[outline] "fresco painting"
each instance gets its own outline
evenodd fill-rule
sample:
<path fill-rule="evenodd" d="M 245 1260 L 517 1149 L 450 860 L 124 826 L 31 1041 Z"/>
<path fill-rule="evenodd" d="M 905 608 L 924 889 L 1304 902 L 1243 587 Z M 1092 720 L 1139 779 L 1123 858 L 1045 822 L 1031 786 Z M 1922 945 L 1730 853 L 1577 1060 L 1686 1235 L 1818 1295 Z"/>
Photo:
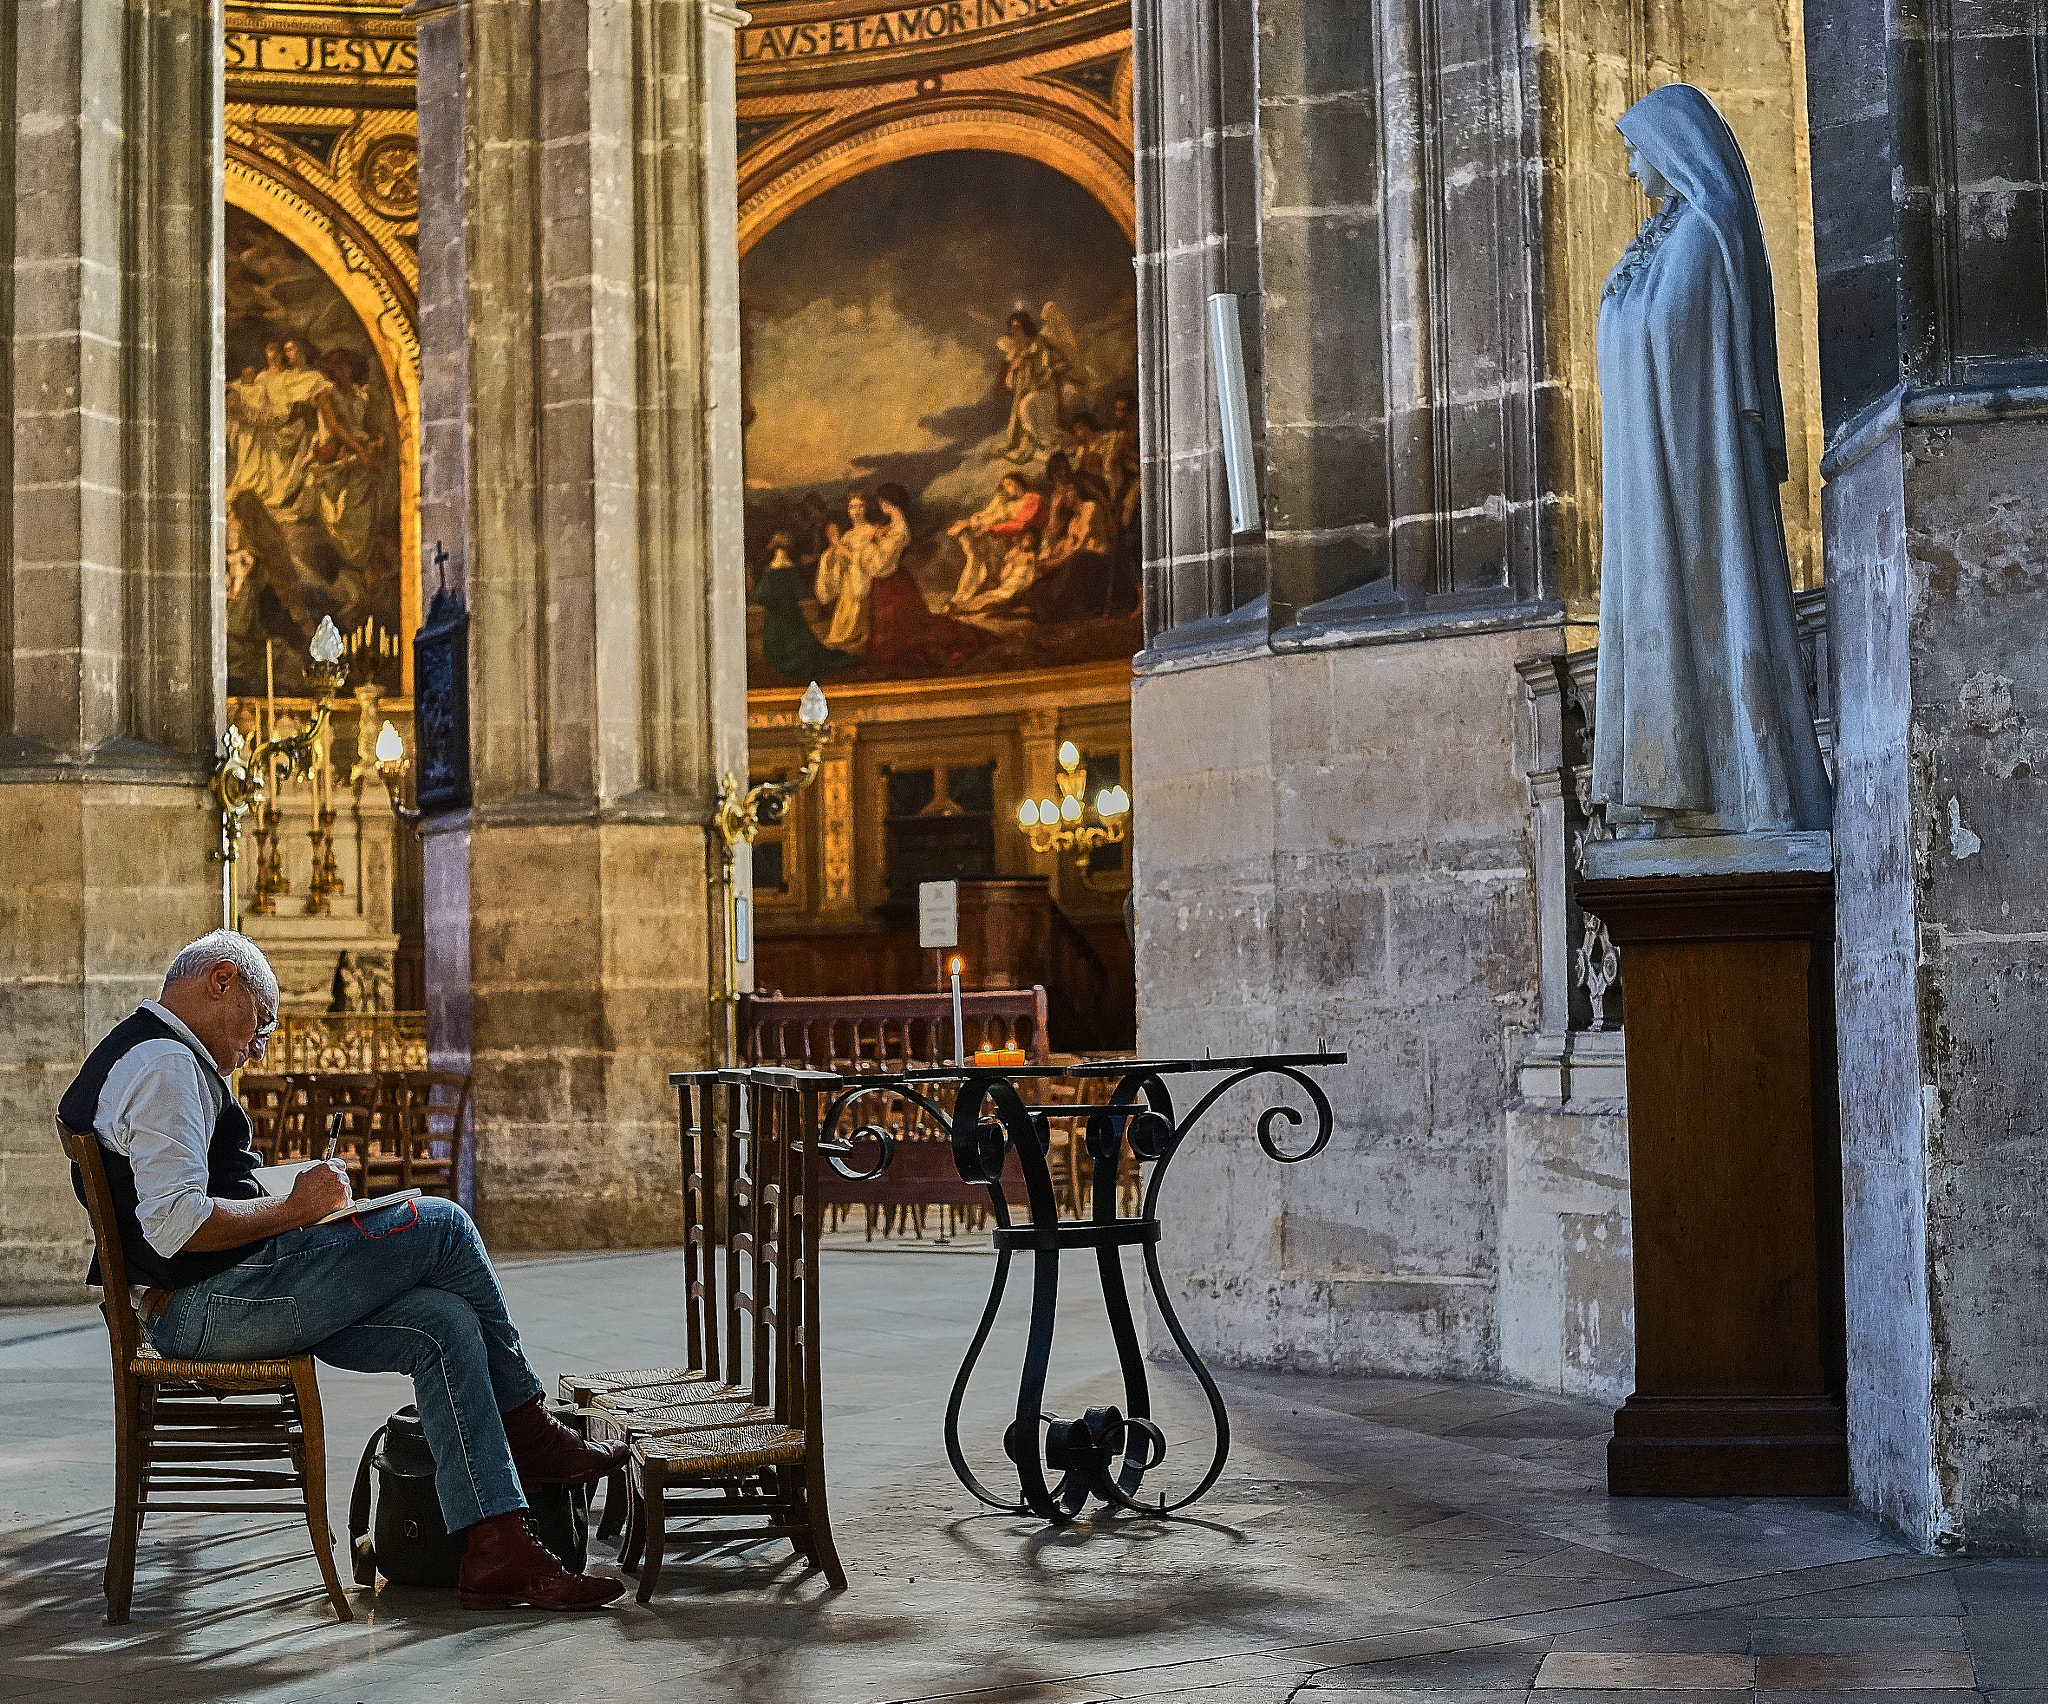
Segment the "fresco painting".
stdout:
<path fill-rule="evenodd" d="M 323 616 L 331 616 L 347 639 L 351 684 L 376 683 L 393 696 L 403 690 L 398 424 L 385 372 L 363 323 L 340 292 L 302 251 L 253 216 L 231 207 L 226 219 L 227 359 L 226 584 L 229 694 L 261 695 L 273 668 L 278 695 L 297 696 L 303 689 L 307 644 Z"/>
<path fill-rule="evenodd" d="M 774 687 L 819 681 L 907 680 L 1010 671 L 1130 656 L 1141 640 L 1135 296 L 1130 245 L 1112 217 L 1082 188 L 1051 168 L 1017 156 L 959 150 L 882 165 L 824 193 L 767 233 L 743 259 L 747 447 L 750 685 Z"/>

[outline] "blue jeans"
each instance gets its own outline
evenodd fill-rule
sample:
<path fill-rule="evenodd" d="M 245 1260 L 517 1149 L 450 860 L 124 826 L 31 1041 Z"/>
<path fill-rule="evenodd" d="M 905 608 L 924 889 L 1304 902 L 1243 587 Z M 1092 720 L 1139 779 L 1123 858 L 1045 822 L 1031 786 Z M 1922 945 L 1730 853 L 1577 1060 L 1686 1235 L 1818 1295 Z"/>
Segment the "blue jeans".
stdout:
<path fill-rule="evenodd" d="M 493 1269 L 472 1220 L 457 1204 L 438 1198 L 422 1198 L 371 1214 L 280 1234 L 255 1248 L 247 1259 L 210 1279 L 179 1289 L 147 1333 L 160 1354 L 173 1359 L 224 1360 L 276 1358 L 308 1352 L 336 1367 L 368 1372 L 401 1371 L 412 1375 L 421 1420 L 435 1457 L 437 1497 L 450 1533 L 525 1506 L 500 1416 L 539 1395 L 544 1387 L 524 1356 Z"/>

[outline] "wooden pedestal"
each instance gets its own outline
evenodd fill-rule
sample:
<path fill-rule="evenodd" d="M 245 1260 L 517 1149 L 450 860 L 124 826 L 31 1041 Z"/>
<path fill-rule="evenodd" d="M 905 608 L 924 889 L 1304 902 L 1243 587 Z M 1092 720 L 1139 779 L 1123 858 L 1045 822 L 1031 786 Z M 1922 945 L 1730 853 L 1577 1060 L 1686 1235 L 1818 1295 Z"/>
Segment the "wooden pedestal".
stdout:
<path fill-rule="evenodd" d="M 1579 884 L 1579 904 L 1603 920 L 1621 952 L 1635 1266 L 1637 1387 L 1617 1416 L 1608 1455 L 1611 1495 L 1831 1495 L 1847 1493 L 1840 1186 L 1832 996 L 1833 885 L 1825 872 L 1613 879 Z"/>

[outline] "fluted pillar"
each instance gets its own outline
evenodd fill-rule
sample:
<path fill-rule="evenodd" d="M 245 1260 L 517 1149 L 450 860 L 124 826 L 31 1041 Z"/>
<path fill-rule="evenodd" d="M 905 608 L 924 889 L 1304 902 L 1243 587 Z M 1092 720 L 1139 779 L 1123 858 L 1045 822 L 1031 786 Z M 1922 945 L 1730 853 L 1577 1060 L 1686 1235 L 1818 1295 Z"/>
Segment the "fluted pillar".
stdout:
<path fill-rule="evenodd" d="M 421 65 L 424 536 L 448 547 L 447 583 L 468 601 L 470 807 L 432 820 L 427 835 L 429 1021 L 435 1060 L 475 1073 L 478 1220 L 500 1246 L 580 1246 L 669 1240 L 676 1232 L 675 1102 L 666 1073 L 706 1060 L 717 948 L 707 896 L 711 810 L 722 771 L 746 772 L 732 31 L 744 15 L 696 0 L 446 0 L 418 7 Z"/>
<path fill-rule="evenodd" d="M 0 836 L 9 875 L 0 886 L 0 1302 L 79 1295 L 88 1237 L 49 1123 L 58 1096 L 92 1043 L 156 985 L 174 948 L 218 921 L 218 876 L 203 786 L 224 685 L 225 656 L 219 572 L 221 25 L 215 0 L 23 0 L 0 11 L 0 323 L 0 386 L 12 414 L 0 509 L 9 567 L 0 577 Z"/>

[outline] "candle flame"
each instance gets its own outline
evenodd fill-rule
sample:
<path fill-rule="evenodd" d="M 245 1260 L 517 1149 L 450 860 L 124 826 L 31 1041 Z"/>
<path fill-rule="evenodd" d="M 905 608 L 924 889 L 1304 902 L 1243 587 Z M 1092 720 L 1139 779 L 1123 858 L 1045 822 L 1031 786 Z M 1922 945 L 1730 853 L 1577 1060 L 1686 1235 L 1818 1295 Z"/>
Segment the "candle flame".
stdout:
<path fill-rule="evenodd" d="M 951 975 L 956 977 L 960 975 L 963 967 L 963 960 L 956 956 L 950 960 L 949 970 Z"/>

